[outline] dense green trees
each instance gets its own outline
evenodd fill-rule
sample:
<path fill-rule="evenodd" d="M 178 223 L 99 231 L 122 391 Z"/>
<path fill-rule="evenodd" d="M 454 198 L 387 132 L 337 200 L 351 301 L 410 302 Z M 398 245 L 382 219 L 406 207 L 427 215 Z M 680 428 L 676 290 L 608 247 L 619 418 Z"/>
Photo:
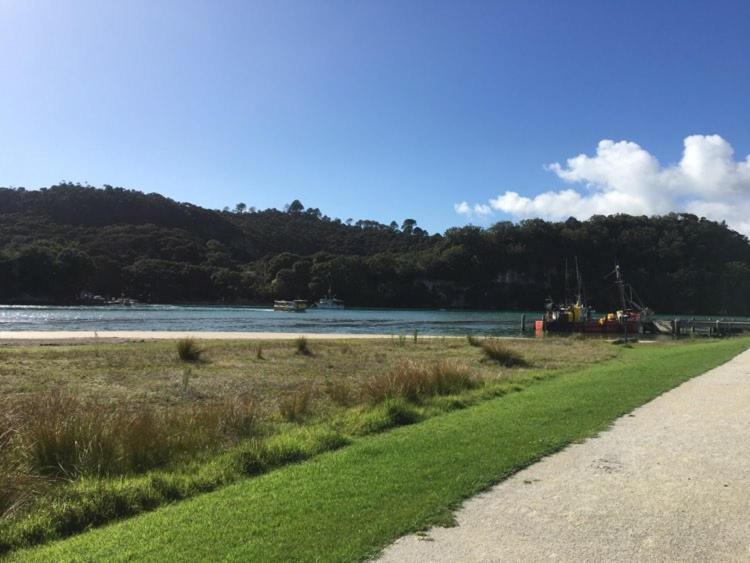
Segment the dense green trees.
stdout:
<path fill-rule="evenodd" d="M 750 245 L 747 239 L 721 224 L 684 213 L 658 217 L 596 216 L 589 220 L 500 222 L 487 229 L 470 226 L 450 229 L 443 235 L 428 235 L 412 218 L 386 225 L 373 220 L 335 220 L 295 200 L 283 210 L 258 210 L 243 203 L 222 211 L 207 210 L 160 196 L 107 186 L 103 189 L 64 184 L 41 190 L 0 189 L 0 302 L 73 302 L 82 289 L 113 297 L 123 293 L 148 302 L 193 302 L 200 301 L 266 303 L 275 298 L 317 298 L 330 288 L 350 305 L 416 307 L 539 308 L 546 296 L 560 297 L 565 285 L 565 258 L 578 257 L 590 301 L 601 310 L 612 306 L 611 281 L 604 278 L 617 260 L 646 303 L 663 312 L 750 314 Z"/>

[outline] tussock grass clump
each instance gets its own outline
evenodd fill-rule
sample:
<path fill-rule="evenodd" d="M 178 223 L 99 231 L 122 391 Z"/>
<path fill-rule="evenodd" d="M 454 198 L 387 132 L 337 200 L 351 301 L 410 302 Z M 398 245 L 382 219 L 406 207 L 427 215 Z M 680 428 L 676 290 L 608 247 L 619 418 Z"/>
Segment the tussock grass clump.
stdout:
<path fill-rule="evenodd" d="M 115 417 L 105 409 L 91 405 L 85 405 L 69 394 L 60 391 L 31 398 L 23 403 L 22 411 L 28 414 L 21 421 L 17 430 L 24 454 L 32 468 L 42 474 L 52 477 L 74 478 L 83 474 L 97 475 L 114 473 L 117 463 L 117 434 L 127 430 L 119 416 Z"/>
<path fill-rule="evenodd" d="M 481 347 L 486 357 L 507 367 L 522 366 L 527 366 L 528 363 L 521 354 L 510 348 L 499 340 L 495 339 L 487 339 L 482 342 Z"/>
<path fill-rule="evenodd" d="M 298 423 L 303 422 L 312 411 L 313 387 L 309 384 L 303 384 L 282 396 L 279 401 L 279 412 L 284 420 Z"/>
<path fill-rule="evenodd" d="M 479 384 L 478 379 L 474 377 L 466 366 L 457 363 L 446 361 L 441 361 L 434 365 L 431 370 L 431 377 L 428 384 L 433 395 L 446 395 L 458 393 L 464 390 L 474 388 Z"/>
<path fill-rule="evenodd" d="M 178 356 L 181 361 L 195 363 L 201 361 L 203 350 L 199 348 L 194 339 L 190 338 L 185 338 L 177 341 L 177 350 Z"/>
<path fill-rule="evenodd" d="M 482 344 L 482 339 L 476 337 L 472 335 L 467 335 L 466 338 L 469 345 L 473 347 L 480 347 Z"/>
<path fill-rule="evenodd" d="M 210 401 L 168 411 L 147 407 L 131 409 L 126 405 L 113 405 L 81 400 L 60 391 L 28 397 L 18 405 L 19 416 L 15 422 L 12 449 L 22 458 L 31 471 L 50 478 L 74 479 L 85 476 L 100 476 L 139 473 L 168 464 L 183 454 L 193 454 L 255 435 L 259 418 L 255 403 L 249 399 L 230 399 Z"/>
<path fill-rule="evenodd" d="M 264 360 L 262 344 L 261 346 L 260 344 L 256 347 L 255 351 L 255 355 L 256 359 L 260 360 Z"/>
<path fill-rule="evenodd" d="M 392 398 L 402 398 L 415 403 L 420 402 L 423 398 L 436 395 L 445 395 L 454 393 L 476 386 L 479 382 L 464 365 L 451 362 L 442 361 L 430 366 L 412 361 L 404 361 L 387 373 L 370 378 L 364 385 L 363 394 L 372 402 L 377 403 Z"/>
<path fill-rule="evenodd" d="M 294 344 L 296 351 L 295 353 L 298 355 L 308 356 L 312 356 L 313 354 L 312 350 L 309 347 L 309 342 L 307 338 L 303 336 L 294 339 Z"/>

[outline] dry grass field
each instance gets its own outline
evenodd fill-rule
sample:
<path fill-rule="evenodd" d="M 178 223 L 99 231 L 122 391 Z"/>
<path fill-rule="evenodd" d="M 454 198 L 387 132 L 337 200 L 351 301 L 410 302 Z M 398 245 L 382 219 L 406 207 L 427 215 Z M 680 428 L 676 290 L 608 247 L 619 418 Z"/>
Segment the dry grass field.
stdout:
<path fill-rule="evenodd" d="M 617 348 L 604 341 L 549 338 L 537 340 L 502 340 L 503 346 L 522 355 L 528 366 L 509 368 L 488 359 L 480 346 L 473 346 L 464 338 L 419 338 L 416 342 L 410 337 L 401 339 L 316 341 L 308 342 L 309 354 L 299 354 L 295 341 L 215 341 L 195 342 L 202 352 L 200 361 L 186 362 L 179 360 L 175 341 L 155 341 L 58 345 L 0 345 L 0 396 L 7 402 L 24 395 L 64 390 L 80 399 L 161 407 L 180 406 L 186 403 L 233 397 L 251 397 L 264 404 L 276 403 L 285 394 L 303 385 L 311 385 L 316 395 L 323 396 L 327 384 L 333 383 L 358 386 L 374 375 L 385 373 L 406 360 L 428 364 L 444 361 L 456 362 L 468 368 L 481 379 L 498 380 L 525 373 L 578 367 L 612 358 L 617 354 Z"/>
<path fill-rule="evenodd" d="M 348 444 L 356 437 L 415 422 L 525 388 L 540 380 L 610 360 L 622 353 L 622 348 L 601 340 L 564 339 L 508 340 L 397 337 L 374 340 L 165 341 L 110 342 L 98 341 L 52 345 L 0 345 L 0 515 L 0 552 L 60 537 L 194 495 Z"/>

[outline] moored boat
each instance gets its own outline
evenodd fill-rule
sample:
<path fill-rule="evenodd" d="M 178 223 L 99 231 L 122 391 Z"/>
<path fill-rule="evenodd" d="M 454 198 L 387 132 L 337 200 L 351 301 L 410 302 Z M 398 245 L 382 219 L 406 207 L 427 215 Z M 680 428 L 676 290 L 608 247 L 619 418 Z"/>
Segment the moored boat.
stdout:
<path fill-rule="evenodd" d="M 320 309 L 343 309 L 345 306 L 343 300 L 333 297 L 330 292 L 327 295 L 319 299 L 315 306 Z"/>
<path fill-rule="evenodd" d="M 307 301 L 303 300 L 276 300 L 273 307 L 274 311 L 293 312 L 305 312 L 308 307 Z"/>
<path fill-rule="evenodd" d="M 571 303 L 566 302 L 560 305 L 549 298 L 545 304 L 545 312 L 543 318 L 535 322 L 535 330 L 538 334 L 542 332 L 613 333 L 640 333 L 652 325 L 650 317 L 652 313 L 649 309 L 638 302 L 634 297 L 632 287 L 624 282 L 619 265 L 616 265 L 614 271 L 610 274 L 615 276 L 615 287 L 618 293 L 620 309 L 601 315 L 597 315 L 594 309 L 585 302 L 583 295 L 581 278 L 576 263 L 576 272 L 578 284 L 578 289 L 575 301 Z"/>

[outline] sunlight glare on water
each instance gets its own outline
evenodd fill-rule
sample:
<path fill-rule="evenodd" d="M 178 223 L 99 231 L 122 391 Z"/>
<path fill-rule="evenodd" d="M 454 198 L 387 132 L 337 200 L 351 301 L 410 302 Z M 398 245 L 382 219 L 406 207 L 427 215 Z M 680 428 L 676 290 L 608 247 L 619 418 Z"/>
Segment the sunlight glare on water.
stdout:
<path fill-rule="evenodd" d="M 114 306 L 101 307 L 83 306 L 60 307 L 46 306 L 0 306 L 0 331 L 105 331 L 109 330 L 172 331 L 286 332 L 295 333 L 410 334 L 417 329 L 420 334 L 447 335 L 479 334 L 486 335 L 510 335 L 519 333 L 522 313 L 494 311 L 353 309 L 333 310 L 311 309 L 303 313 L 276 312 L 269 308 L 239 307 L 142 305 L 130 307 Z M 527 313 L 527 327 L 533 328 L 533 319 L 540 313 Z"/>

